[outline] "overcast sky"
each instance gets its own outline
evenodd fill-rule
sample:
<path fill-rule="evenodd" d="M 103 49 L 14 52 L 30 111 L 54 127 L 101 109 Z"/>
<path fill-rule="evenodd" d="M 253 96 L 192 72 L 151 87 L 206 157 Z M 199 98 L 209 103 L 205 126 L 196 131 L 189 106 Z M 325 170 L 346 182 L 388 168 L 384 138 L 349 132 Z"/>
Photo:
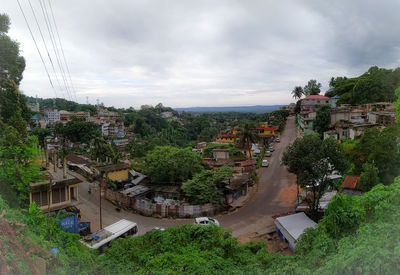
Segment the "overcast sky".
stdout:
<path fill-rule="evenodd" d="M 87 96 L 90 103 L 95 104 L 97 98 L 107 106 L 139 108 L 143 104 L 155 105 L 160 102 L 170 107 L 261 105 L 284 104 L 292 102 L 290 91 L 297 85 L 304 86 L 309 79 L 316 79 L 323 84 L 323 90 L 327 89 L 330 76 L 357 76 L 373 65 L 389 68 L 397 67 L 400 61 L 400 1 L 388 0 L 294 1 L 208 1 L 194 0 L 169 1 L 65 0 L 51 0 L 54 13 L 78 102 L 85 103 Z M 46 98 L 55 96 L 16 0 L 1 0 L 0 13 L 7 13 L 11 19 L 10 36 L 19 42 L 26 64 L 21 90 L 28 95 Z M 69 98 L 65 90 L 58 86 L 32 13 L 28 0 L 20 1 L 47 65 L 59 97 Z M 56 66 L 56 60 L 38 0 L 31 1 Z"/>

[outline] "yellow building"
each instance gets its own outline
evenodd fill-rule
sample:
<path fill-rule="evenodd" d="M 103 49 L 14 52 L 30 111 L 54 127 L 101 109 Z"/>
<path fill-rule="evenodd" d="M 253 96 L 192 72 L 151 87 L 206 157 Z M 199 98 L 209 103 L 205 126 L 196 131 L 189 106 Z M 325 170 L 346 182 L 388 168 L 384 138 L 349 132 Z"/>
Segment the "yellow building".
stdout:
<path fill-rule="evenodd" d="M 50 181 L 50 179 L 44 182 L 34 183 L 29 184 L 31 188 L 30 197 L 30 203 L 35 202 L 44 212 L 49 210 L 51 211 L 64 208 L 78 201 L 79 197 L 78 192 L 78 183 L 82 181 L 74 177 L 71 178 L 58 181 L 54 180 Z"/>

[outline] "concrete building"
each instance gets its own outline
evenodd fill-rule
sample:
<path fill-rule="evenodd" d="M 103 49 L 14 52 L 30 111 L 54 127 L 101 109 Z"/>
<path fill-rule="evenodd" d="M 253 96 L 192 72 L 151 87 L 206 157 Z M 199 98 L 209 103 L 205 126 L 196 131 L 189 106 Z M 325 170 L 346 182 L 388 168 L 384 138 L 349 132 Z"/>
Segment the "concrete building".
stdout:
<path fill-rule="evenodd" d="M 326 105 L 328 105 L 332 107 L 333 101 L 334 100 L 330 98 L 322 95 L 310 95 L 301 100 L 300 107 L 301 111 L 313 111 L 317 109 L 319 107 Z"/>

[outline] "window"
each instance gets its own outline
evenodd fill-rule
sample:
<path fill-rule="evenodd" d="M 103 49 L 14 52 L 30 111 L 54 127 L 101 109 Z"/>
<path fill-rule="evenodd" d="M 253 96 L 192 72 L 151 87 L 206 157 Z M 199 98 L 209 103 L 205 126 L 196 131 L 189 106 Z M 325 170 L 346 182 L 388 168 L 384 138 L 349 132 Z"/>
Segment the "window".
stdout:
<path fill-rule="evenodd" d="M 32 193 L 32 201 L 36 203 L 38 207 L 39 206 L 44 206 L 48 205 L 48 195 L 47 191 L 38 191 L 40 192 L 36 192 Z"/>

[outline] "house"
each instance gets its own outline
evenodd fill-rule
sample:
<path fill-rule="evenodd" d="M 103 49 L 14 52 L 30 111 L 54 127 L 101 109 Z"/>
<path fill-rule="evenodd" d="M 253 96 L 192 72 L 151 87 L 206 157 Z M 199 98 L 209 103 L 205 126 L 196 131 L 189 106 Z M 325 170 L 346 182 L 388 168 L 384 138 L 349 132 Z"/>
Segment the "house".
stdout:
<path fill-rule="evenodd" d="M 248 190 L 248 186 L 252 184 L 250 173 L 233 173 L 231 178 L 225 182 L 225 195 L 226 201 L 229 205 L 230 204 L 239 198 L 239 197 L 247 195 Z"/>
<path fill-rule="evenodd" d="M 382 111 L 380 112 L 372 112 L 368 113 L 368 122 L 373 124 L 377 124 L 380 126 L 388 126 L 394 124 L 396 117 L 396 116 L 395 112 L 392 112 Z"/>
<path fill-rule="evenodd" d="M 235 143 L 235 136 L 236 135 L 232 134 L 219 133 L 215 141 L 215 142 L 222 143 L 233 143 L 231 144 Z"/>
<path fill-rule="evenodd" d="M 307 111 L 303 111 L 298 114 L 297 118 L 297 122 L 301 130 L 304 134 L 313 134 L 315 133 L 313 127 L 314 129 L 314 122 L 316 118 L 316 112 L 311 110 Z"/>
<path fill-rule="evenodd" d="M 344 180 L 342 185 L 341 192 L 347 195 L 352 196 L 359 196 L 364 194 L 358 184 L 359 177 L 357 176 L 348 175 Z"/>
<path fill-rule="evenodd" d="M 250 173 L 255 170 L 257 162 L 257 160 L 245 160 L 247 161 L 236 162 L 235 165 L 235 171 L 241 173 Z"/>
<path fill-rule="evenodd" d="M 301 100 L 300 107 L 301 112 L 302 111 L 312 111 L 316 110 L 319 107 L 326 105 L 332 106 L 333 102 L 333 99 L 330 98 L 322 95 L 310 95 Z"/>
<path fill-rule="evenodd" d="M 229 154 L 230 150 L 228 149 L 213 149 L 213 158 L 215 161 L 224 160 L 229 160 Z"/>
<path fill-rule="evenodd" d="M 67 174 L 67 176 L 64 180 L 61 169 L 56 169 L 56 172 L 51 171 L 47 176 L 47 180 L 42 182 L 32 183 L 30 185 L 31 190 L 29 195 L 30 199 L 30 204 L 34 202 L 44 211 L 52 211 L 62 209 L 72 205 L 79 200 L 78 189 L 78 183 L 81 182 L 78 178 L 76 178 L 71 175 Z"/>
<path fill-rule="evenodd" d="M 280 238 L 288 242 L 289 247 L 291 250 L 295 250 L 296 243 L 299 238 L 304 232 L 307 228 L 314 228 L 318 225 L 309 218 L 302 212 L 291 215 L 279 217 L 275 220 L 276 231 Z"/>
<path fill-rule="evenodd" d="M 268 126 L 268 124 L 267 123 L 263 123 L 262 125 L 255 128 L 255 129 L 260 137 L 265 137 L 269 136 L 276 135 L 279 128 L 278 126 Z"/>

